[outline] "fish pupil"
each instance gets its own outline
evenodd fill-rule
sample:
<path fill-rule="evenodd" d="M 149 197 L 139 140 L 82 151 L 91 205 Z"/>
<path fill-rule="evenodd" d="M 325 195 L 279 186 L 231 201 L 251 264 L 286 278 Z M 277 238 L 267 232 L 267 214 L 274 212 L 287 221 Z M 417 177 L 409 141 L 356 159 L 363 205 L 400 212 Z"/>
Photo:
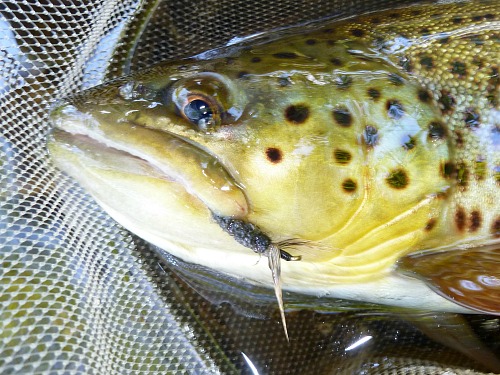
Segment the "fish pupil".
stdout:
<path fill-rule="evenodd" d="M 196 99 L 189 102 L 184 108 L 184 113 L 187 119 L 198 126 L 205 127 L 211 123 L 213 118 L 213 111 L 208 103 L 200 99 Z"/>

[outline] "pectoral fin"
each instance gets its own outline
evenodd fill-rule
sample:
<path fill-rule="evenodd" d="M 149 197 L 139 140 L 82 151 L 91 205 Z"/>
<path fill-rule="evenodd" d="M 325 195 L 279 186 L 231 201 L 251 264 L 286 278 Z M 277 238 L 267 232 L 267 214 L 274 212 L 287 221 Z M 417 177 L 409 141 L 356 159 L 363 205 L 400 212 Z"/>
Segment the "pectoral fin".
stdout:
<path fill-rule="evenodd" d="M 431 288 L 444 297 L 456 303 L 476 311 L 489 314 L 500 315 L 500 245 L 496 244 L 490 246 L 461 250 L 456 250 L 440 252 L 424 252 L 403 257 L 398 263 L 398 270 L 405 274 L 417 277 L 427 282 Z"/>

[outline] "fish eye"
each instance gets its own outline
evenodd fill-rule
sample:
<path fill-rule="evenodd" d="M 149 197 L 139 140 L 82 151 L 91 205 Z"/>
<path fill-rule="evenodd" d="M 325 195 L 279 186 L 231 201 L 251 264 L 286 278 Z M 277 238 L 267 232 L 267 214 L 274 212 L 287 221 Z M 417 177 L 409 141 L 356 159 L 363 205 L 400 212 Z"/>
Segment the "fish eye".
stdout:
<path fill-rule="evenodd" d="M 210 72 L 202 72 L 175 81 L 165 92 L 165 102 L 174 106 L 171 110 L 182 117 L 199 130 L 206 131 L 222 125 L 227 125 L 234 124 L 241 116 L 245 107 L 246 101 L 246 97 L 241 89 L 234 85 L 234 82 L 226 76 Z"/>
<path fill-rule="evenodd" d="M 215 100 L 203 95 L 191 95 L 186 98 L 185 104 L 180 109 L 182 116 L 190 122 L 201 129 L 206 129 L 218 125 L 220 122 L 220 109 Z"/>

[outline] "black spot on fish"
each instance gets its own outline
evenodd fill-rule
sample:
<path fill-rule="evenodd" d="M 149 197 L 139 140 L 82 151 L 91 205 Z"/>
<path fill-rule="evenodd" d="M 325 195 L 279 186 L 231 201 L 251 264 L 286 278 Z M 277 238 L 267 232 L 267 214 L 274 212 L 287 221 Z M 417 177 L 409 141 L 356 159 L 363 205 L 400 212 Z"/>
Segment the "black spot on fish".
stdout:
<path fill-rule="evenodd" d="M 432 69 L 434 67 L 433 58 L 429 56 L 424 56 L 420 58 L 420 63 L 422 66 L 428 70 Z"/>
<path fill-rule="evenodd" d="M 491 227 L 491 232 L 494 238 L 500 238 L 500 217 L 497 217 L 493 223 Z"/>
<path fill-rule="evenodd" d="M 299 57 L 296 53 L 292 52 L 281 52 L 273 54 L 274 57 L 281 59 L 294 59 L 298 57 Z"/>
<path fill-rule="evenodd" d="M 253 57 L 251 60 L 252 63 L 258 63 L 262 61 L 260 57 Z"/>
<path fill-rule="evenodd" d="M 432 97 L 428 90 L 422 88 L 418 90 L 418 97 L 420 101 L 424 103 L 428 103 L 430 102 Z"/>
<path fill-rule="evenodd" d="M 425 231 L 431 231 L 435 226 L 437 222 L 438 221 L 434 218 L 430 218 L 432 219 L 429 219 L 424 228 Z"/>
<path fill-rule="evenodd" d="M 463 19 L 460 17 L 454 17 L 452 20 L 453 23 L 455 24 L 459 24 L 463 22 Z"/>
<path fill-rule="evenodd" d="M 378 131 L 374 126 L 368 125 L 367 125 L 364 130 L 363 135 L 366 145 L 371 146 L 375 146 L 378 142 Z"/>
<path fill-rule="evenodd" d="M 288 121 L 293 123 L 296 124 L 300 124 L 305 122 L 309 116 L 309 109 L 306 105 L 302 104 L 298 104 L 296 105 L 292 105 L 286 108 L 285 113 L 285 117 Z"/>
<path fill-rule="evenodd" d="M 455 98 L 452 96 L 450 92 L 445 90 L 441 90 L 439 99 L 438 100 L 441 110 L 443 114 L 447 114 L 453 112 L 455 108 L 456 102 Z"/>
<path fill-rule="evenodd" d="M 454 220 L 455 218 L 455 224 L 457 228 L 460 232 L 464 231 L 466 223 L 466 215 L 464 209 L 460 206 L 458 206 L 456 210 Z"/>
<path fill-rule="evenodd" d="M 352 30 L 351 29 L 351 34 L 356 37 L 363 37 L 365 34 L 364 30 L 357 28 Z"/>
<path fill-rule="evenodd" d="M 340 150 L 334 150 L 334 157 L 337 163 L 342 164 L 348 164 L 350 161 L 352 157 L 350 153 L 347 151 L 338 149 Z"/>
<path fill-rule="evenodd" d="M 393 84 L 397 86 L 401 86 L 404 82 L 403 78 L 400 76 L 394 73 L 389 73 L 388 76 L 389 81 Z"/>
<path fill-rule="evenodd" d="M 398 13 L 392 12 L 394 13 L 390 13 L 388 16 L 391 18 L 395 19 L 399 17 L 399 13 Z"/>
<path fill-rule="evenodd" d="M 333 58 L 329 60 L 331 61 L 330 62 L 334 65 L 339 67 L 343 65 L 342 61 L 338 58 Z"/>
<path fill-rule="evenodd" d="M 416 145 L 416 139 L 413 137 L 409 136 L 408 135 L 403 144 L 403 148 L 408 151 L 414 149 Z"/>
<path fill-rule="evenodd" d="M 431 140 L 439 140 L 445 138 L 447 133 L 446 126 L 442 123 L 438 121 L 432 121 L 429 125 L 428 130 L 429 128 L 429 133 L 428 135 Z"/>
<path fill-rule="evenodd" d="M 465 110 L 464 115 L 464 120 L 468 128 L 477 128 L 480 124 L 480 116 L 478 112 L 473 108 L 470 107 Z"/>
<path fill-rule="evenodd" d="M 316 40 L 314 39 L 308 39 L 304 42 L 308 45 L 314 45 L 316 44 Z"/>
<path fill-rule="evenodd" d="M 352 193 L 356 191 L 357 187 L 357 185 L 355 181 L 351 179 L 347 179 L 342 183 L 342 187 L 345 192 Z"/>
<path fill-rule="evenodd" d="M 335 80 L 335 82 L 338 88 L 341 89 L 346 89 L 350 87 L 352 85 L 353 79 L 351 76 L 347 75 L 339 75 Z"/>
<path fill-rule="evenodd" d="M 376 25 L 381 23 L 381 19 L 377 17 L 374 17 L 372 18 L 368 21 L 374 24 L 376 24 Z"/>
<path fill-rule="evenodd" d="M 441 175 L 445 178 L 448 179 L 453 177 L 456 171 L 454 163 L 448 161 L 444 163 L 443 163 L 440 168 Z"/>
<path fill-rule="evenodd" d="M 333 112 L 333 116 L 335 121 L 340 125 L 344 127 L 349 127 L 352 123 L 352 117 L 348 109 L 344 107 L 339 107 L 341 108 L 334 109 Z"/>
<path fill-rule="evenodd" d="M 323 32 L 329 34 L 330 34 L 334 32 L 334 29 L 332 28 L 326 28 L 328 29 L 324 29 Z"/>
<path fill-rule="evenodd" d="M 488 20 L 492 20 L 495 19 L 495 15 L 490 13 L 487 14 L 486 15 L 485 13 L 484 18 Z"/>
<path fill-rule="evenodd" d="M 458 77 L 462 78 L 466 76 L 467 74 L 466 66 L 465 63 L 458 61 L 454 61 L 452 64 L 451 68 L 451 72 L 454 74 L 458 75 Z"/>
<path fill-rule="evenodd" d="M 374 88 L 369 88 L 367 91 L 368 96 L 376 101 L 377 100 L 381 97 L 381 94 L 379 90 Z"/>
<path fill-rule="evenodd" d="M 469 171 L 467 167 L 464 163 L 458 163 L 457 166 L 456 173 L 456 177 L 458 185 L 463 192 L 467 189 L 469 178 Z"/>
<path fill-rule="evenodd" d="M 472 211 L 470 215 L 470 224 L 469 231 L 471 232 L 475 232 L 481 227 L 482 223 L 482 217 L 480 212 L 476 210 L 474 211 Z"/>
<path fill-rule="evenodd" d="M 391 99 L 386 102 L 386 107 L 388 116 L 393 119 L 399 119 L 405 114 L 404 109 L 402 105 L 399 101 L 395 99 Z"/>
<path fill-rule="evenodd" d="M 408 185 L 409 181 L 407 174 L 403 169 L 398 169 L 391 171 L 389 175 L 386 179 L 387 183 L 393 188 L 398 189 L 403 189 Z"/>
<path fill-rule="evenodd" d="M 275 164 L 281 162 L 283 155 L 282 157 L 282 153 L 280 149 L 274 147 L 270 147 L 266 149 L 266 153 L 267 159 L 271 162 Z"/>
<path fill-rule="evenodd" d="M 477 21 L 482 21 L 484 17 L 483 15 L 475 15 L 477 16 L 473 16 L 471 19 L 474 21 L 479 22 Z"/>

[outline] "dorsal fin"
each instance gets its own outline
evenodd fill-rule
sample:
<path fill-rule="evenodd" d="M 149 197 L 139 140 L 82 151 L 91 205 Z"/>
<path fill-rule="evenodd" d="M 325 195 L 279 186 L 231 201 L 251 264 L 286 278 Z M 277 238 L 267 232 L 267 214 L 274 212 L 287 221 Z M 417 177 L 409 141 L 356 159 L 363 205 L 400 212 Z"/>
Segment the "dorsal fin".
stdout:
<path fill-rule="evenodd" d="M 398 263 L 398 270 L 403 273 L 415 276 L 426 281 L 431 288 L 444 297 L 458 304 L 483 313 L 500 315 L 500 244 L 461 250 L 455 250 L 432 253 L 428 251 L 403 257 Z"/>

